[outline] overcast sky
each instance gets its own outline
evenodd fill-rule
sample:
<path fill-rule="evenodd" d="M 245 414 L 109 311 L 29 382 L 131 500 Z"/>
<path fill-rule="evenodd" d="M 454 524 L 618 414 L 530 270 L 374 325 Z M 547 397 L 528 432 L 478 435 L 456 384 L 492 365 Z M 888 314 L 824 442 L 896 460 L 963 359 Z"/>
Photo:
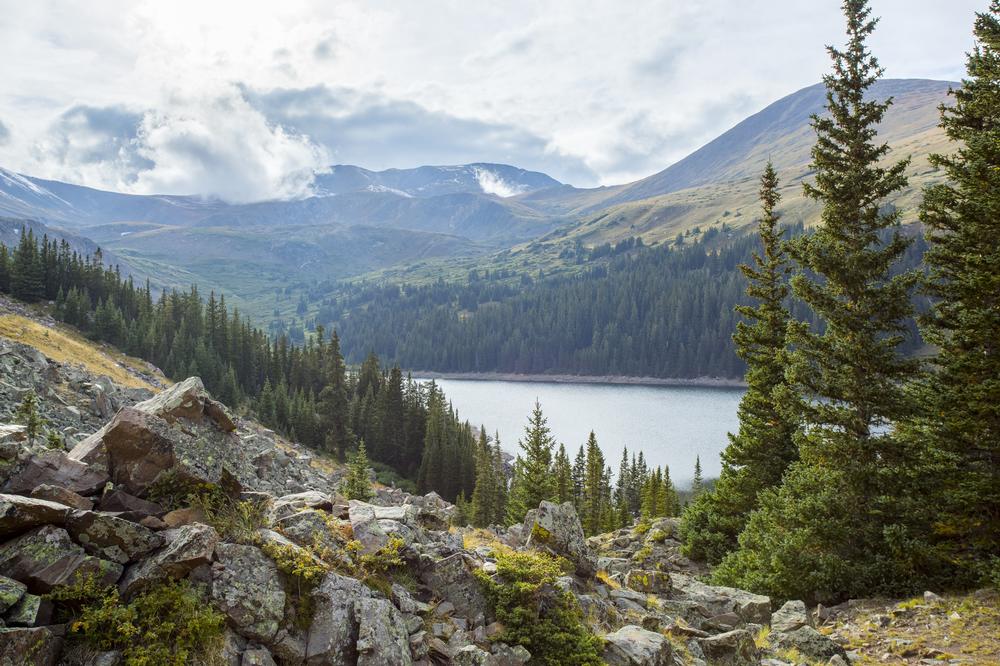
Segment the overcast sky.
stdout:
<path fill-rule="evenodd" d="M 505 163 L 542 171 L 579 187 L 626 182 L 660 170 L 768 103 L 818 81 L 830 64 L 823 45 L 842 42 L 842 20 L 835 0 L 541 0 L 486 2 L 452 0 L 223 2 L 219 0 L 80 1 L 0 0 L 0 166 L 30 174 L 120 191 L 216 195 L 236 202 L 307 194 L 312 170 L 343 162 L 373 169 L 480 161 Z M 985 9 L 988 0 L 872 0 L 874 11 L 883 18 L 871 46 L 890 76 L 956 80 L 961 77 L 975 11 Z"/>

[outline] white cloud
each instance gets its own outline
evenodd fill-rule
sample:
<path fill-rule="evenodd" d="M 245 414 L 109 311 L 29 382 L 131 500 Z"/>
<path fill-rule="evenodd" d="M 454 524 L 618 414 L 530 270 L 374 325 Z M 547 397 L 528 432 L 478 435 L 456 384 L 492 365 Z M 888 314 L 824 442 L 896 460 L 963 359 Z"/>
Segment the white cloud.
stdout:
<path fill-rule="evenodd" d="M 513 185 L 505 181 L 499 176 L 491 171 L 481 168 L 475 168 L 474 172 L 478 183 L 484 193 L 491 194 L 504 198 L 510 197 L 524 192 L 525 188 Z"/>
<path fill-rule="evenodd" d="M 805 3 L 794 0 L 706 0 L 696 3 L 600 0 L 517 0 L 493 5 L 435 0 L 409 4 L 390 0 L 288 0 L 278 4 L 261 0 L 107 0 L 35 0 L 4 3 L 0 34 L 0 118 L 16 130 L 0 148 L 0 165 L 41 175 L 70 174 L 94 186 L 115 181 L 134 188 L 187 187 L 247 198 L 302 190 L 301 179 L 284 180 L 277 170 L 304 168 L 326 150 L 338 161 L 377 167 L 407 167 L 443 159 L 511 163 L 579 185 L 607 184 L 640 177 L 667 166 L 771 101 L 817 81 L 830 66 L 823 45 L 844 40 L 838 2 Z M 959 78 L 970 42 L 973 11 L 985 9 L 985 0 L 872 0 L 874 13 L 883 17 L 871 46 L 891 77 Z M 122 144 L 90 145 L 87 138 L 69 137 L 56 164 L 39 162 L 40 145 L 63 140 L 48 135 L 68 111 L 78 107 L 140 110 L 143 130 L 137 148 L 118 159 L 109 155 Z M 349 90 L 342 109 L 312 113 L 306 128 L 253 103 L 247 109 L 233 83 L 265 96 L 269 91 Z M 133 155 L 156 162 L 154 169 L 140 169 L 129 161 Z M 434 131 L 421 143 L 416 130 L 429 124 Z M 84 158 L 103 149 L 106 155 L 94 164 Z M 193 142 L 205 143 L 205 165 Z M 323 115 L 340 119 L 323 130 Z M 404 149 L 384 137 L 403 137 Z"/>

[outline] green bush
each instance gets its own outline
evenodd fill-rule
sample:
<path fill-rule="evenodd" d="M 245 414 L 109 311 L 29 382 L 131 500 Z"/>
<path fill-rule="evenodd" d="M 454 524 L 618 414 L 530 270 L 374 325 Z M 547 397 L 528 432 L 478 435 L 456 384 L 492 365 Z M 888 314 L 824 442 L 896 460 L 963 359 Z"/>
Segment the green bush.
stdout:
<path fill-rule="evenodd" d="M 494 553 L 497 559 L 497 574 L 493 578 L 479 570 L 477 574 L 492 605 L 497 618 L 505 627 L 499 641 L 524 647 L 532 654 L 532 663 L 554 666 L 566 664 L 596 666 L 604 663 L 601 657 L 604 641 L 591 633 L 583 623 L 579 607 L 571 594 L 554 587 L 555 580 L 569 570 L 569 562 L 543 554 L 497 549 Z"/>
<path fill-rule="evenodd" d="M 72 584 L 57 588 L 49 596 L 69 618 L 69 638 L 81 640 L 95 650 L 121 650 L 126 666 L 180 666 L 214 662 L 219 653 L 224 625 L 224 617 L 206 603 L 202 591 L 187 581 L 166 582 L 155 586 L 139 594 L 125 604 L 114 586 L 101 587 L 94 577 L 78 577 Z"/>

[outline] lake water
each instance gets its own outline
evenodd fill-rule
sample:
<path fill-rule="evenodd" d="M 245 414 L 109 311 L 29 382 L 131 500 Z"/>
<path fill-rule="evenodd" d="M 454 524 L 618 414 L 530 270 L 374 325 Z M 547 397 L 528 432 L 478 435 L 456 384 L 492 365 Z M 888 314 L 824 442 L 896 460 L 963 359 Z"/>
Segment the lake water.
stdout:
<path fill-rule="evenodd" d="M 719 455 L 728 442 L 726 433 L 737 429 L 737 407 L 744 389 L 682 386 L 653 386 L 437 379 L 463 420 L 467 419 L 475 425 L 484 424 L 491 435 L 498 430 L 503 449 L 515 454 L 529 416 L 537 397 L 555 439 L 565 444 L 571 460 L 592 429 L 609 463 L 617 474 L 623 447 L 627 446 L 630 453 L 642 450 L 650 466 L 669 465 L 672 479 L 681 487 L 687 487 L 692 479 L 696 456 L 700 456 L 705 478 L 717 476 L 720 470 Z"/>

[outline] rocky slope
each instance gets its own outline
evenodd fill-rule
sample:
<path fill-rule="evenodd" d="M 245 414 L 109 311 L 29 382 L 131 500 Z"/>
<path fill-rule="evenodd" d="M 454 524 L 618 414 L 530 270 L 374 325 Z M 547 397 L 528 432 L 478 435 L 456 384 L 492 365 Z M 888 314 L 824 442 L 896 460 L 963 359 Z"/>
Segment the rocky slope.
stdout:
<path fill-rule="evenodd" d="M 39 394 L 42 414 L 66 436 L 64 449 L 27 441 L 23 426 L 4 422 L 0 434 L 0 665 L 174 663 L 169 661 L 137 661 L 132 650 L 151 646 L 110 637 L 103 643 L 80 640 L 97 620 L 73 618 L 70 590 L 80 590 L 80 580 L 111 586 L 114 612 L 153 594 L 174 595 L 177 580 L 199 592 L 199 611 L 220 618 L 219 632 L 208 653 L 175 663 L 357 665 L 444 664 L 509 666 L 543 662 L 512 642 L 486 589 L 509 553 L 549 553 L 566 562 L 565 574 L 538 589 L 538 604 L 569 592 L 589 630 L 603 638 L 603 660 L 614 665 L 745 664 L 843 664 L 856 655 L 824 634 L 832 628 L 817 627 L 841 610 L 820 609 L 819 616 L 794 600 L 776 609 L 771 599 L 739 590 L 709 586 L 697 578 L 702 569 L 679 554 L 674 518 L 585 539 L 572 506 L 544 503 L 513 528 L 482 530 L 452 527 L 455 508 L 433 493 L 421 497 L 378 486 L 369 502 L 349 501 L 338 492 L 344 470 L 277 436 L 251 420 L 237 417 L 208 394 L 197 377 L 158 391 L 125 388 L 78 367 L 50 360 L 29 346 L 0 339 L 0 422 L 10 420 L 12 408 L 29 389 Z"/>

